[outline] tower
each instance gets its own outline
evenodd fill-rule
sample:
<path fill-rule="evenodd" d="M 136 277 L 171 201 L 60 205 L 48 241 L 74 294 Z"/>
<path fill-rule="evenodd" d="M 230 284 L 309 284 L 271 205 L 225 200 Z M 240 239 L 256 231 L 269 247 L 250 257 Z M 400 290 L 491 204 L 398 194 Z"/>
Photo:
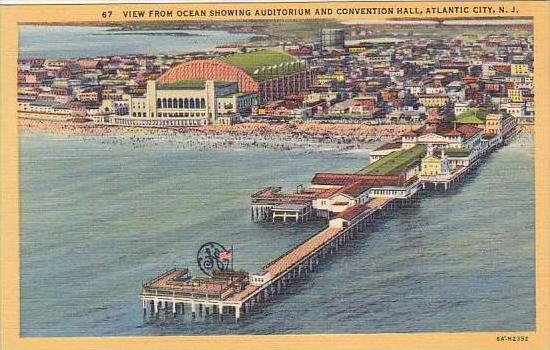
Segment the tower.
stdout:
<path fill-rule="evenodd" d="M 156 81 L 154 80 L 149 80 L 147 81 L 146 92 L 146 111 L 148 117 L 158 117 L 157 114 L 157 104 L 156 99 L 157 101 L 156 95 L 157 97 L 156 88 Z"/>
<path fill-rule="evenodd" d="M 215 124 L 217 120 L 216 96 L 215 86 L 215 82 L 212 80 L 207 80 L 205 84 L 205 89 L 206 111 L 209 124 Z"/>
<path fill-rule="evenodd" d="M 320 36 L 321 46 L 321 50 L 325 50 L 344 49 L 344 29 L 340 28 L 325 28 L 321 29 Z"/>

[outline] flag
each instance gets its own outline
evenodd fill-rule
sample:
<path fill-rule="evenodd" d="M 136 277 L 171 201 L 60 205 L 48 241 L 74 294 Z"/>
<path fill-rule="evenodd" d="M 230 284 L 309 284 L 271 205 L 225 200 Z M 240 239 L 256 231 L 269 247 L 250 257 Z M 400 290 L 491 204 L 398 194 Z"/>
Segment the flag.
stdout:
<path fill-rule="evenodd" d="M 230 250 L 223 250 L 218 253 L 218 256 L 219 260 L 224 261 L 228 261 L 232 259 L 232 251 Z"/>

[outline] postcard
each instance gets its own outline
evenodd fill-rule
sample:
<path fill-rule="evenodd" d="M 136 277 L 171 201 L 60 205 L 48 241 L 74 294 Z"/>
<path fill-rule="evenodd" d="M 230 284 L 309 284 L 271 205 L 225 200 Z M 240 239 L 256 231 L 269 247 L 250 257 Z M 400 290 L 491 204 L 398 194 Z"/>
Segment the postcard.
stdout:
<path fill-rule="evenodd" d="M 549 3 L 540 1 L 502 2 L 314 2 L 9 5 L 1 7 L 2 256 L 2 349 L 549 349 L 549 79 Z"/>

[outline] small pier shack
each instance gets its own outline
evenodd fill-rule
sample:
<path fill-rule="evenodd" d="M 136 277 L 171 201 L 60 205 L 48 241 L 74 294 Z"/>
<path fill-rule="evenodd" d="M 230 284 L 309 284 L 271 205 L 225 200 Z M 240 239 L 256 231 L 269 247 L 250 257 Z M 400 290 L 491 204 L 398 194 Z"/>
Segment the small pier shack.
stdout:
<path fill-rule="evenodd" d="M 282 220 L 286 222 L 288 218 L 298 222 L 306 222 L 311 218 L 313 213 L 312 202 L 318 195 L 322 191 L 315 189 L 305 189 L 301 186 L 298 186 L 296 192 L 292 193 L 287 193 L 283 192 L 281 187 L 277 187 L 269 186 L 251 195 L 251 219 L 254 221 L 269 221 Z"/>

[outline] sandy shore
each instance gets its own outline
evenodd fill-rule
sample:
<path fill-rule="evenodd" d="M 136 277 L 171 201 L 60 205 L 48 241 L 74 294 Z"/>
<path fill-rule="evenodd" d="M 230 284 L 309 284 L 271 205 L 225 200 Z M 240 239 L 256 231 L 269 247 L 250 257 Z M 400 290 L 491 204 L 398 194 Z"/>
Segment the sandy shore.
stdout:
<path fill-rule="evenodd" d="M 169 129 L 136 127 L 105 126 L 88 123 L 60 122 L 24 119 L 19 119 L 19 129 L 23 132 L 52 134 L 72 136 L 93 137 L 103 142 L 120 143 L 129 142 L 137 147 L 162 141 L 172 142 L 182 148 L 191 149 L 246 148 L 261 148 L 273 150 L 279 150 L 300 148 L 315 149 L 330 149 L 345 150 L 363 148 L 372 148 L 373 143 L 391 140 L 404 132 L 411 130 L 411 126 L 405 125 L 374 125 L 352 124 L 312 124 L 308 123 L 294 124 L 245 123 L 226 126 L 218 125 L 212 125 L 194 128 L 173 128 Z"/>

